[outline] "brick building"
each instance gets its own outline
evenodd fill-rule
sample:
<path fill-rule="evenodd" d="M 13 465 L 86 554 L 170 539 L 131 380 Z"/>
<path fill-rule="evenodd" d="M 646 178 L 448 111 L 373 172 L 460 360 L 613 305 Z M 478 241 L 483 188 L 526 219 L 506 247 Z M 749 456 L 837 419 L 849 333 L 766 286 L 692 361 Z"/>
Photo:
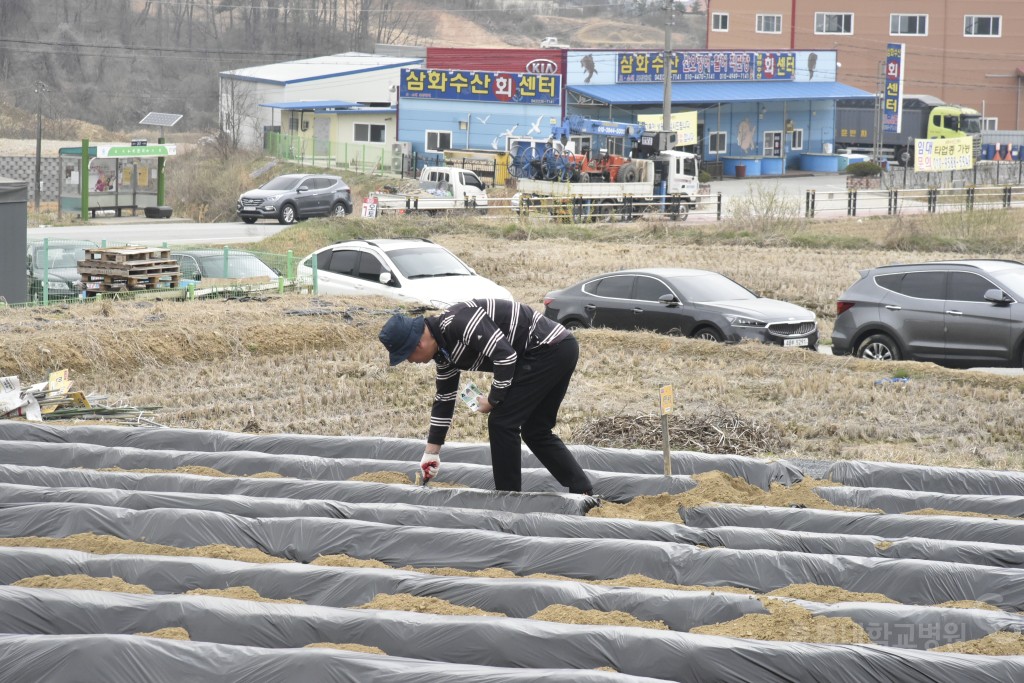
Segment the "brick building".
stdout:
<path fill-rule="evenodd" d="M 757 49 L 762 50 L 836 50 L 839 65 L 835 79 L 869 92 L 879 92 L 880 68 L 888 42 L 906 44 L 904 93 L 932 95 L 947 102 L 972 107 L 982 113 L 986 129 L 1023 130 L 1022 91 L 1024 81 L 1024 2 L 1009 0 L 900 0 L 862 0 L 854 3 L 838 0 L 708 0 L 707 50 Z"/>

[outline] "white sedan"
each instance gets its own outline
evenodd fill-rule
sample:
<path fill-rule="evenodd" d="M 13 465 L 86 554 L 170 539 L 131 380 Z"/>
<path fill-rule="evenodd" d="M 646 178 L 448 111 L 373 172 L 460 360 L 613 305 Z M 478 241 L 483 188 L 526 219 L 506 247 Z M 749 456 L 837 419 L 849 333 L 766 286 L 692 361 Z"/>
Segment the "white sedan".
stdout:
<path fill-rule="evenodd" d="M 316 291 L 322 294 L 357 295 L 374 295 L 396 299 L 404 302 L 437 308 L 444 308 L 456 302 L 476 298 L 514 298 L 507 289 L 479 275 L 450 251 L 428 240 L 402 239 L 383 239 L 365 240 L 357 239 L 331 245 L 323 248 L 303 259 L 298 268 L 299 278 L 311 282 L 316 280 Z"/>

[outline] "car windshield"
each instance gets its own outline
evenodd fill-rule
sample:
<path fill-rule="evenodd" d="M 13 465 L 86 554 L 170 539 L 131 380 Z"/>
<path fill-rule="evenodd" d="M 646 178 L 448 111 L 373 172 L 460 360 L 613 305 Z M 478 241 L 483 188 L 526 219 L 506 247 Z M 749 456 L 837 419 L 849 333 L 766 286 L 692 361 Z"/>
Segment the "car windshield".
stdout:
<path fill-rule="evenodd" d="M 201 271 L 204 277 L 219 278 L 276 277 L 276 273 L 264 263 L 254 256 L 246 254 L 229 254 L 227 261 L 227 271 L 225 272 L 223 253 L 210 255 L 197 256 Z"/>
<path fill-rule="evenodd" d="M 471 271 L 451 253 L 442 248 L 430 246 L 402 249 L 387 253 L 400 273 L 409 279 L 449 276 L 461 276 L 472 275 Z"/>
<path fill-rule="evenodd" d="M 679 276 L 668 278 L 671 283 L 685 300 L 693 302 L 748 300 L 757 299 L 756 295 L 740 285 L 724 276 L 714 273 L 689 276 Z"/>
<path fill-rule="evenodd" d="M 280 176 L 264 184 L 260 189 L 272 191 L 286 191 L 295 189 L 298 185 L 301 179 L 293 176 Z"/>
<path fill-rule="evenodd" d="M 85 260 L 85 247 L 70 248 L 50 246 L 47 250 L 42 247 L 35 249 L 32 258 L 33 268 L 37 270 L 43 270 L 44 260 L 49 260 L 49 269 L 72 268 L 77 268 L 78 261 Z"/>
<path fill-rule="evenodd" d="M 992 273 L 992 275 L 998 278 L 1000 285 L 1019 298 L 1024 297 L 1024 268 L 1016 268 Z"/>

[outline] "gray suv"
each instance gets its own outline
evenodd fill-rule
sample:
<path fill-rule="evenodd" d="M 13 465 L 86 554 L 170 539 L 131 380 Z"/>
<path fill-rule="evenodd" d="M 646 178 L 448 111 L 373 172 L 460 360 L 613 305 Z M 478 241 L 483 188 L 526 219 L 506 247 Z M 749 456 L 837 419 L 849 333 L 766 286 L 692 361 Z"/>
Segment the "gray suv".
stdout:
<path fill-rule="evenodd" d="M 891 265 L 861 271 L 861 279 L 845 291 L 837 302 L 837 316 L 832 337 L 834 354 L 881 360 L 916 360 L 957 367 L 998 366 L 1021 367 L 1024 359 L 1024 264 L 1016 261 L 979 259 Z"/>
<path fill-rule="evenodd" d="M 282 225 L 315 216 L 343 217 L 353 211 L 350 187 L 338 176 L 311 174 L 287 174 L 275 178 L 257 189 L 246 192 L 239 197 L 237 204 L 237 213 L 244 222 L 250 224 L 261 218 L 277 219 Z"/>

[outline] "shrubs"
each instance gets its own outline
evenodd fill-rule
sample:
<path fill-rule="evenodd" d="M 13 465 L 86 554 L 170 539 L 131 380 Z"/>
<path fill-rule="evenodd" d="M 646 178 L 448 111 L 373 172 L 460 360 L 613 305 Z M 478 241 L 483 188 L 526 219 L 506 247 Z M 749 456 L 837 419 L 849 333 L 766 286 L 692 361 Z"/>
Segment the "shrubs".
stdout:
<path fill-rule="evenodd" d="M 876 177 L 881 175 L 882 171 L 882 167 L 874 162 L 868 161 L 850 163 L 846 168 L 845 172 L 849 175 L 856 177 Z"/>

